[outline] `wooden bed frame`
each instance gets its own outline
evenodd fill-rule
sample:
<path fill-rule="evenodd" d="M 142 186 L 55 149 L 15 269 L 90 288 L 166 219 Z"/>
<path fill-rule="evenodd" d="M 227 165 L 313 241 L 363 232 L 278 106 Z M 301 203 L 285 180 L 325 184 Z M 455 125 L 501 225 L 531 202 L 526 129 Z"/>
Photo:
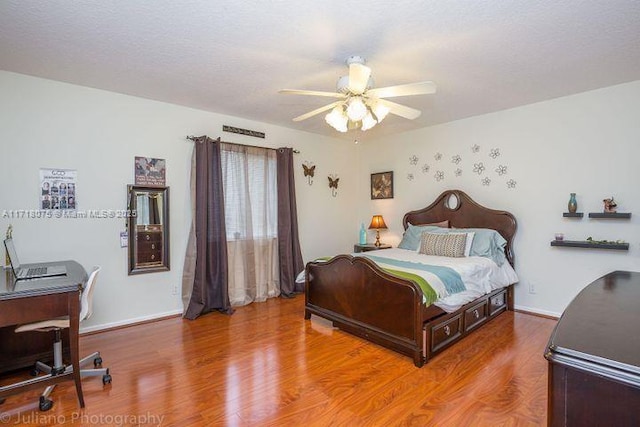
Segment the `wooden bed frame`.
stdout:
<path fill-rule="evenodd" d="M 421 367 L 432 357 L 506 310 L 513 310 L 513 284 L 483 296 L 465 305 L 453 313 L 448 313 L 434 305 L 424 307 L 422 290 L 412 281 L 396 277 L 385 272 L 368 259 L 349 255 L 339 255 L 327 261 L 314 261 L 306 264 L 305 301 L 305 319 L 309 319 L 314 314 L 329 320 L 340 329 L 411 357 L 417 367 Z M 508 261 L 513 265 L 512 243 L 516 228 L 516 220 L 512 214 L 483 207 L 460 190 L 449 190 L 442 193 L 434 203 L 423 209 L 407 213 L 403 219 L 403 226 L 435 223 L 448 220 L 451 228 L 490 228 L 498 231 L 507 241 L 505 251 Z"/>

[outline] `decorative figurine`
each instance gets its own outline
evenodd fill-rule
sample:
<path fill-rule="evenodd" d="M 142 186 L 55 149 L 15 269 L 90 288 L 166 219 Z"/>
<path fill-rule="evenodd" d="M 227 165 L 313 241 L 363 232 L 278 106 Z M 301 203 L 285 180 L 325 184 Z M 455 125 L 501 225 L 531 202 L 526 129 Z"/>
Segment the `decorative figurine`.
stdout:
<path fill-rule="evenodd" d="M 604 212 L 607 213 L 615 213 L 616 211 L 617 205 L 612 196 L 611 198 L 603 199 L 604 207 Z"/>

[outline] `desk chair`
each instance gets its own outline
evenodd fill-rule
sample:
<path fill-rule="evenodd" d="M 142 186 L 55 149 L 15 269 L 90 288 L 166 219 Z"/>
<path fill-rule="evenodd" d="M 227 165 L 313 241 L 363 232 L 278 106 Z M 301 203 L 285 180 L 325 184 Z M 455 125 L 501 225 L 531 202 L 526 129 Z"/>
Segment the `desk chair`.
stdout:
<path fill-rule="evenodd" d="M 55 331 L 55 339 L 53 345 L 53 353 L 54 357 L 53 366 L 46 365 L 38 360 L 32 372 L 33 376 L 41 372 L 53 375 L 71 372 L 73 369 L 73 365 L 65 366 L 62 359 L 62 344 L 61 333 L 62 329 L 69 328 L 70 322 L 68 318 L 58 318 L 21 325 L 14 331 L 18 333 L 30 331 L 45 332 Z M 93 310 L 92 297 L 97 276 L 101 268 L 99 267 L 94 267 L 81 294 L 81 311 L 79 317 L 80 322 L 91 317 Z M 80 360 L 80 366 L 85 365 L 93 359 L 94 369 L 81 369 L 81 376 L 102 376 L 103 385 L 110 383 L 112 379 L 108 368 L 102 368 L 102 359 L 99 352 L 95 352 L 90 355 Z M 47 387 L 40 397 L 39 408 L 42 411 L 47 411 L 53 406 L 53 402 L 49 397 L 56 384 Z"/>

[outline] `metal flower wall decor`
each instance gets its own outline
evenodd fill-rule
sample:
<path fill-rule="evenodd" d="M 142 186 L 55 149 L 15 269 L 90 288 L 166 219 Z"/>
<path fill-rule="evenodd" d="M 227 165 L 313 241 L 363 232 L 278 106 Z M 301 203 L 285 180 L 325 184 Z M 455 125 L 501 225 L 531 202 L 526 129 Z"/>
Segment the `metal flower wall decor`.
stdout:
<path fill-rule="evenodd" d="M 408 181 L 414 181 L 418 177 L 414 172 L 421 171 L 424 177 L 430 177 L 436 182 L 444 182 L 448 179 L 460 179 L 464 176 L 468 179 L 474 175 L 481 185 L 486 187 L 498 185 L 502 183 L 506 189 L 516 189 L 517 182 L 512 178 L 508 178 L 509 169 L 508 165 L 504 163 L 503 154 L 500 148 L 494 147 L 484 151 L 479 144 L 473 144 L 470 148 L 471 155 L 465 160 L 462 155 L 458 153 L 448 154 L 446 152 L 424 153 L 422 157 L 431 155 L 437 163 L 447 156 L 452 161 L 443 163 L 437 169 L 433 175 L 429 175 L 431 168 L 429 164 L 425 164 L 418 166 L 419 157 L 416 153 L 409 157 L 409 170 L 406 175 Z M 472 175 L 463 175 L 465 168 L 470 171 Z M 498 164 L 499 158 L 502 159 Z"/>

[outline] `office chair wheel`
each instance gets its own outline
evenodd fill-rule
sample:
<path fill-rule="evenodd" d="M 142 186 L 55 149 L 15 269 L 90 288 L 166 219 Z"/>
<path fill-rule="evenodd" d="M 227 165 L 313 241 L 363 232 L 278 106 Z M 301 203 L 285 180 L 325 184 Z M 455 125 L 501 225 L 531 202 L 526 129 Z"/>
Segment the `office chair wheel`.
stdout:
<path fill-rule="evenodd" d="M 39 405 L 40 412 L 41 411 L 47 411 L 51 409 L 53 405 L 53 401 L 44 397 L 45 396 L 40 396 Z"/>
<path fill-rule="evenodd" d="M 112 378 L 110 374 L 104 374 L 102 378 L 103 385 L 106 385 L 111 383 L 112 382 Z"/>
<path fill-rule="evenodd" d="M 103 360 L 100 356 L 99 356 L 94 359 L 94 367 L 97 368 L 101 367 Z"/>
<path fill-rule="evenodd" d="M 30 373 L 30 375 L 34 377 L 39 375 L 40 371 L 36 368 L 35 367 L 31 369 L 29 373 Z"/>

